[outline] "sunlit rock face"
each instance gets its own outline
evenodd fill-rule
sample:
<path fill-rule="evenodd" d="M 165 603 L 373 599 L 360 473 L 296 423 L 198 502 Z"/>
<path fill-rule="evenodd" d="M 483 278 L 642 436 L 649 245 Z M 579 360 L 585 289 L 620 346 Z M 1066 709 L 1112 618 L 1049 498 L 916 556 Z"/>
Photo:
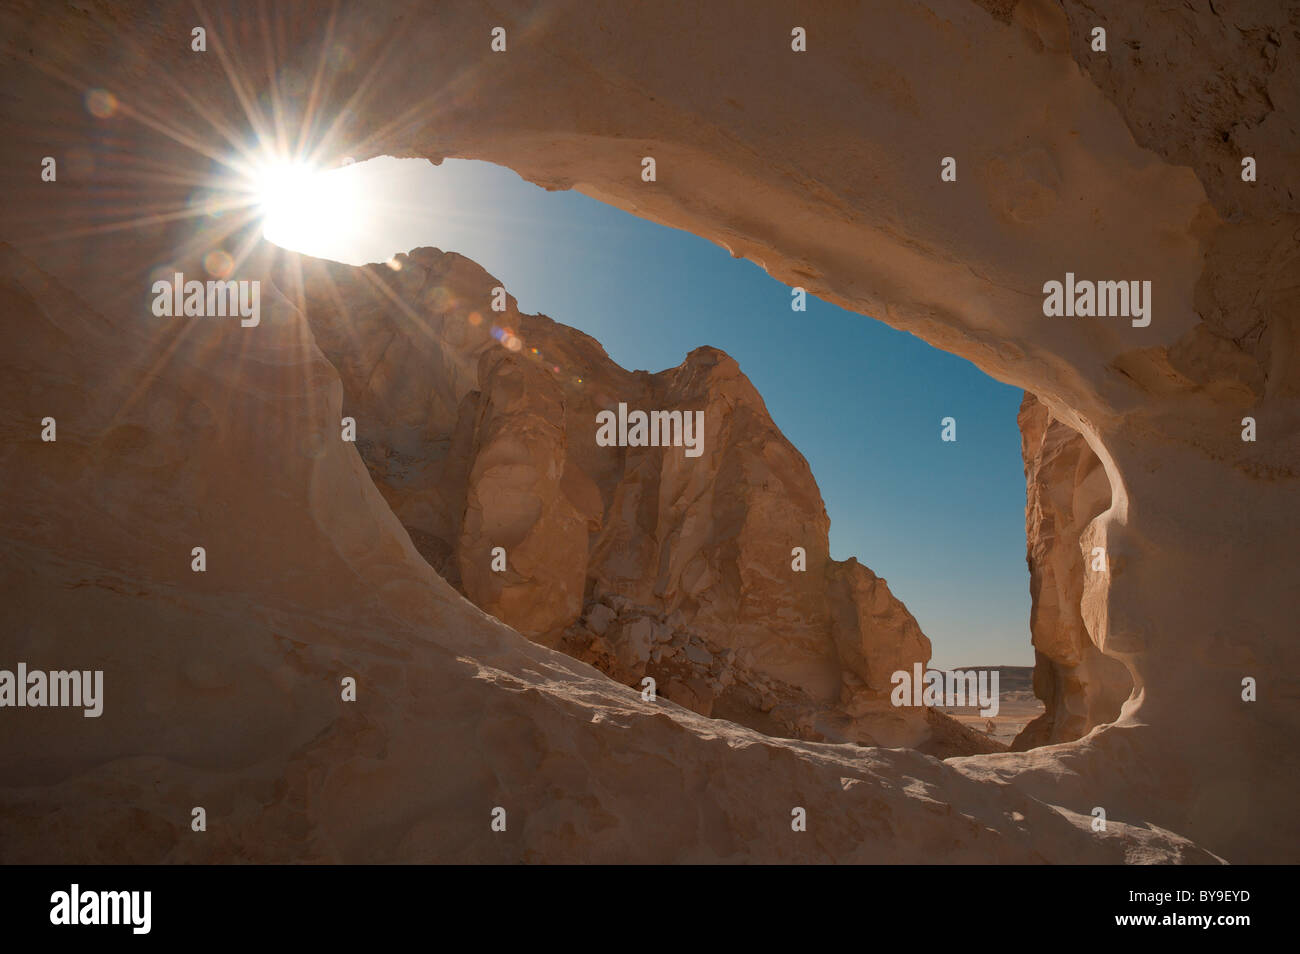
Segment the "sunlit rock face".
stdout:
<path fill-rule="evenodd" d="M 809 50 L 791 52 L 789 4 L 741 2 L 679 7 L 599 1 L 502 10 L 510 50 L 493 54 L 478 2 L 346 4 L 326 20 L 314 4 L 205 3 L 210 52 L 191 51 L 191 6 L 19 2 L 0 8 L 6 198 L 0 232 L 4 306 L 0 641 L 8 660 L 105 671 L 105 713 L 97 720 L 23 709 L 0 735 L 0 853 L 5 861 L 345 860 L 1144 861 L 1298 861 L 1300 647 L 1294 638 L 1300 510 L 1300 365 L 1295 13 L 1285 6 L 883 0 L 851 19 L 835 4 L 800 10 Z M 272 279 L 254 235 L 210 217 L 181 218 L 221 154 L 257 133 L 304 130 L 326 163 L 378 155 L 487 158 L 549 188 L 571 188 L 716 241 L 788 283 L 912 333 L 1031 393 L 1089 443 L 1111 483 L 1111 505 L 1080 532 L 1081 553 L 1104 547 L 1108 570 L 1084 575 L 1079 611 L 1094 646 L 1129 666 L 1136 688 L 1117 720 L 1074 742 L 939 762 L 918 752 L 780 740 L 640 694 L 486 616 L 431 569 L 353 446 L 337 439 L 344 389 L 289 288 L 254 328 L 157 318 L 148 311 L 150 274 L 164 267 L 196 272 L 216 246 L 232 255 L 237 280 Z M 1044 316 L 1042 286 L 1068 271 L 1087 278 L 1152 281 L 1152 324 Z M 510 838 L 490 834 L 489 811 L 510 807 Z M 1099 19 L 1110 31 L 1104 57 L 1086 42 Z M 209 807 L 206 838 L 189 829 L 192 806 Z M 808 808 L 809 833 L 790 832 L 791 805 Z M 339 678 L 358 677 L 358 702 L 340 702 Z M 40 180 L 39 158 L 60 158 L 58 182 Z M 38 440 L 43 417 L 59 418 L 58 443 Z M 208 546 L 207 572 L 190 572 L 191 547 Z M 1259 160 L 1254 184 L 1235 173 L 1244 154 Z M 957 159 L 957 181 L 939 180 L 941 157 Z M 640 178 L 644 156 L 657 158 L 656 182 Z M 1258 440 L 1242 442 L 1242 418 L 1257 420 Z M 1093 808 L 1107 809 L 1107 831 L 1092 831 Z"/>
<path fill-rule="evenodd" d="M 1047 710 L 1023 729 L 1011 747 L 1016 750 L 1077 739 L 1098 725 L 1115 721 L 1133 686 L 1123 662 L 1103 655 L 1092 640 L 1079 612 L 1084 582 L 1094 556 L 1081 551 L 1080 536 L 1088 524 L 1111 505 L 1111 489 L 1100 461 L 1077 432 L 1056 418 L 1031 395 L 1025 395 L 1018 418 L 1027 483 L 1026 531 L 1031 600 L 1030 624 L 1036 656 L 1033 688 Z"/>
<path fill-rule="evenodd" d="M 912 747 L 943 756 L 995 751 L 999 746 L 937 713 L 890 705 L 891 674 L 929 663 L 931 643 L 886 583 L 856 561 L 830 560 L 826 511 L 808 464 L 774 425 L 760 396 L 732 358 L 714 348 L 698 348 L 678 367 L 655 374 L 619 368 L 592 338 L 541 315 L 522 315 L 507 295 L 491 310 L 497 280 L 462 256 L 425 248 L 364 269 L 298 260 L 280 278 L 302 274 L 306 314 L 318 346 L 341 372 L 345 413 L 358 421 L 358 451 L 418 550 L 474 603 L 537 642 L 564 651 L 636 689 L 650 676 L 658 693 L 703 715 L 726 718 L 781 737 Z M 681 430 L 682 446 L 602 446 L 598 416 L 619 407 L 691 415 L 703 428 Z"/>

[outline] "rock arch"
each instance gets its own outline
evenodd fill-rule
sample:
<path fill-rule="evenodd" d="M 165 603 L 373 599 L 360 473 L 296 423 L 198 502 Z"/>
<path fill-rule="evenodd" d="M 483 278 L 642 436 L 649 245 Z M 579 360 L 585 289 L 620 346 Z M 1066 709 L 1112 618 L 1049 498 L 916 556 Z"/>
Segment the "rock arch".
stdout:
<path fill-rule="evenodd" d="M 209 858 L 256 835 L 262 859 L 825 859 L 838 843 L 856 860 L 1293 860 L 1296 709 L 1294 626 L 1297 507 L 1296 189 L 1294 175 L 1295 28 L 1283 12 L 1231 27 L 1211 12 L 1138 12 L 1102 3 L 1112 53 L 1101 63 L 1086 48 L 1091 15 L 1072 2 L 885 4 L 854 23 L 806 15 L 810 52 L 792 55 L 781 5 L 559 4 L 512 16 L 509 53 L 493 55 L 474 4 L 369 3 L 321 21 L 311 5 L 284 5 L 271 34 L 238 3 L 211 7 L 208 54 L 189 50 L 190 14 L 167 9 L 148 25 L 110 1 L 5 9 L 5 162 L 16 170 L 54 137 L 76 158 L 57 183 L 19 186 L 0 234 L 16 388 L 5 395 L 5 420 L 59 418 L 59 464 L 16 438 L 3 466 L 17 506 L 5 524 L 5 563 L 21 590 L 10 619 L 28 649 L 49 640 L 99 658 L 139 702 L 112 716 L 95 750 L 46 722 L 3 742 L 0 759 L 35 787 L 4 790 L 7 860 L 29 858 L 52 839 L 63 861 Z M 311 436 L 338 423 L 339 382 L 283 299 L 254 352 L 236 329 L 164 335 L 136 315 L 148 270 L 202 255 L 188 224 L 160 217 L 126 234 L 99 230 L 132 212 L 123 197 L 179 206 L 254 112 L 278 105 L 324 143 L 323 156 L 462 156 L 498 162 L 549 188 L 571 188 L 709 238 L 828 299 L 911 332 L 1030 392 L 1087 440 L 1111 479 L 1112 505 L 1083 531 L 1082 545 L 1105 547 L 1111 572 L 1089 577 L 1080 604 L 1092 641 L 1134 671 L 1135 691 L 1118 722 L 1079 741 L 1021 753 L 936 762 L 915 754 L 779 743 L 669 710 L 649 712 L 587 668 L 530 645 L 454 597 L 419 559 L 352 454 Z M 1105 319 L 1045 319 L 1040 287 L 1065 274 L 1153 282 L 1154 321 L 1143 330 Z M 142 772 L 163 772 L 192 804 L 226 806 L 228 840 L 195 845 L 174 833 L 166 795 L 137 791 Z M 313 687 L 346 661 L 376 702 L 362 715 L 338 714 Z M 510 845 L 475 838 L 477 820 L 503 787 L 529 806 Z M 177 578 L 162 555 L 206 530 L 211 567 L 200 582 Z M 793 844 L 766 839 L 792 803 L 833 837 Z M 1244 107 L 1219 90 L 1232 56 L 1258 44 Z M 108 89 L 122 106 L 108 130 L 82 107 L 89 89 Z M 125 847 L 76 837 L 131 818 L 144 835 Z M 1231 154 L 1247 147 L 1260 161 L 1257 187 L 1232 180 Z M 267 807 L 254 811 L 233 796 L 248 783 L 263 786 Z M 1244 445 L 1237 422 L 1249 410 L 1266 436 Z M 157 733 L 158 706 L 179 706 L 178 729 Z M 1241 703 L 1241 677 L 1259 677 L 1260 702 Z M 1093 805 L 1113 820 L 1104 838 L 1088 830 Z M 939 157 L 958 157 L 958 182 L 939 181 Z M 95 619 L 139 639 L 99 641 Z M 221 600 L 262 608 L 239 624 Z M 135 538 L 110 535 L 95 513 L 107 513 Z M 665 786 L 708 806 L 687 814 Z M 639 177 L 644 155 L 657 158 L 656 182 Z M 420 789 L 436 763 L 446 788 Z M 1178 51 L 1176 70 L 1148 51 Z M 163 634 L 189 633 L 183 651 Z"/>

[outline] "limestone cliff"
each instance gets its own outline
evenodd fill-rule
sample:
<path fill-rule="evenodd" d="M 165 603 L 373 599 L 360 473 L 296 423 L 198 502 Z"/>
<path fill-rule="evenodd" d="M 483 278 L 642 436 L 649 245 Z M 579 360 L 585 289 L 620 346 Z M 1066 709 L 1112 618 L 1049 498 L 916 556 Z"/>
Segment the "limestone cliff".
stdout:
<path fill-rule="evenodd" d="M 946 756 L 998 750 L 997 745 L 935 713 L 889 705 L 890 673 L 929 662 L 931 647 L 911 613 L 865 565 L 829 558 L 829 519 L 809 465 L 772 422 L 762 399 L 733 359 L 715 348 L 697 348 L 679 367 L 656 373 L 624 371 L 589 336 L 539 315 L 523 315 L 508 295 L 500 312 L 489 308 L 497 280 L 465 257 L 426 247 L 364 269 L 307 260 L 301 264 L 305 311 L 317 343 L 342 374 L 345 413 L 357 420 L 357 446 L 378 486 L 426 560 L 475 604 L 536 641 L 575 656 L 634 688 L 650 675 L 659 693 L 704 715 L 724 717 L 778 736 L 912 747 Z M 702 415 L 703 430 L 694 446 L 599 446 L 596 414 L 626 408 Z"/>

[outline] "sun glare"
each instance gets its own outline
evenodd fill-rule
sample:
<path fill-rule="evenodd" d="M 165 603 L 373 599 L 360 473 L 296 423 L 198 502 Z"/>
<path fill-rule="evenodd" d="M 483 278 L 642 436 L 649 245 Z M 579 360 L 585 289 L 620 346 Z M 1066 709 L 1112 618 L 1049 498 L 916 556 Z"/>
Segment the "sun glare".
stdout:
<path fill-rule="evenodd" d="M 273 161 L 262 166 L 255 175 L 254 188 L 257 206 L 261 214 L 263 237 L 284 248 L 310 254 L 342 236 L 349 234 L 357 225 L 357 198 L 354 176 L 345 168 L 320 171 L 305 163 L 292 161 Z"/>

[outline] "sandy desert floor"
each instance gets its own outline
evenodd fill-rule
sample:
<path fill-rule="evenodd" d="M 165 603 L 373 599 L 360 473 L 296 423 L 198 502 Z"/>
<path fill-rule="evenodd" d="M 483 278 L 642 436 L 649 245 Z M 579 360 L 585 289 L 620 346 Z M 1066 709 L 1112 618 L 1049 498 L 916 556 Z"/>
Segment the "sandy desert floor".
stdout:
<path fill-rule="evenodd" d="M 964 725 L 987 736 L 997 742 L 1008 746 L 1030 721 L 1045 713 L 1045 705 L 1034 694 L 1032 688 L 1032 667 L 999 666 L 1000 681 L 998 695 L 999 707 L 995 716 L 982 716 L 978 707 L 935 707 L 940 711 L 952 717 Z M 965 669 L 978 669 L 982 667 L 961 667 Z"/>
<path fill-rule="evenodd" d="M 1002 694 L 997 715 L 991 717 L 981 716 L 977 707 L 937 707 L 939 711 L 948 715 L 965 725 L 988 736 L 999 743 L 1009 745 L 1026 725 L 1045 711 L 1043 703 L 1033 695 L 1032 691 L 1019 690 Z"/>

